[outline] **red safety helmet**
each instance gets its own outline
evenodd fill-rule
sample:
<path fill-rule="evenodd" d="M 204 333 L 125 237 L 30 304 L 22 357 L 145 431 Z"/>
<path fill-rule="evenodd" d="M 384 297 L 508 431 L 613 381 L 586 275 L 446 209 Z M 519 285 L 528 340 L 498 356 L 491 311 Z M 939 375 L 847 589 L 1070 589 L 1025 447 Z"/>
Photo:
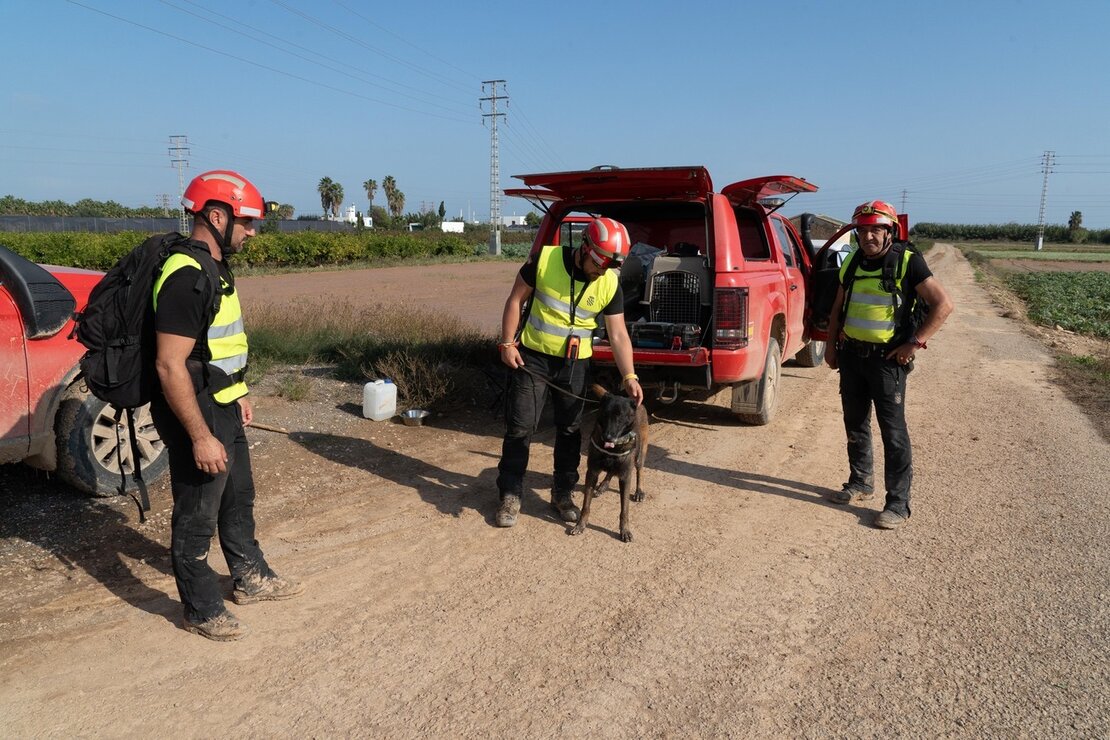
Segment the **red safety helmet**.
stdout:
<path fill-rule="evenodd" d="M 631 241 L 626 227 L 616 220 L 604 217 L 595 219 L 588 224 L 584 233 L 584 248 L 597 265 L 604 268 L 615 267 L 620 267 L 631 248 Z"/>
<path fill-rule="evenodd" d="M 181 203 L 189 212 L 198 213 L 211 201 L 217 201 L 230 207 L 235 217 L 260 219 L 265 216 L 266 206 L 260 191 L 248 180 L 234 171 L 224 170 L 214 170 L 200 174 L 191 181 L 182 196 Z"/>
<path fill-rule="evenodd" d="M 859 205 L 855 210 L 852 217 L 852 227 L 867 226 L 887 226 L 891 228 L 893 234 L 897 235 L 899 231 L 899 223 L 896 209 L 890 204 L 883 201 L 875 200 Z"/>

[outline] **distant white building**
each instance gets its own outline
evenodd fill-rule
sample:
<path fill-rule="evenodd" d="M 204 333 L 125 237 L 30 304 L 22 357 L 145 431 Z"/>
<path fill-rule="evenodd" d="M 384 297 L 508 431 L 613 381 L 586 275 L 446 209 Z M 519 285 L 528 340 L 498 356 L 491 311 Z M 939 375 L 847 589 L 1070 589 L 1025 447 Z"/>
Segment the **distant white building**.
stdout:
<path fill-rule="evenodd" d="M 511 215 L 513 216 L 502 216 L 502 222 L 503 226 L 510 227 L 522 227 L 526 225 L 525 216 Z"/>
<path fill-rule="evenodd" d="M 358 210 L 355 205 L 351 205 L 347 208 L 345 221 L 353 225 L 357 225 Z M 372 217 L 368 215 L 364 215 L 362 218 L 364 227 L 373 228 L 373 221 Z"/>
<path fill-rule="evenodd" d="M 444 221 L 439 224 L 441 229 L 444 233 L 464 233 L 464 222 L 460 221 Z"/>

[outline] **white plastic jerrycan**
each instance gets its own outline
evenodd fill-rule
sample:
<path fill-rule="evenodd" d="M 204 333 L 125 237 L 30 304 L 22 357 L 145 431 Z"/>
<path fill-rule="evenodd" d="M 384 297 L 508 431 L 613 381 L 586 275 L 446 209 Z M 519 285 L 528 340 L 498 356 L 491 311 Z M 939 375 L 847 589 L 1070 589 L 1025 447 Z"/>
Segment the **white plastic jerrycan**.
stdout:
<path fill-rule="evenodd" d="M 364 387 L 363 412 L 364 417 L 376 421 L 382 421 L 390 418 L 396 414 L 397 387 L 388 379 L 379 379 L 367 383 Z"/>

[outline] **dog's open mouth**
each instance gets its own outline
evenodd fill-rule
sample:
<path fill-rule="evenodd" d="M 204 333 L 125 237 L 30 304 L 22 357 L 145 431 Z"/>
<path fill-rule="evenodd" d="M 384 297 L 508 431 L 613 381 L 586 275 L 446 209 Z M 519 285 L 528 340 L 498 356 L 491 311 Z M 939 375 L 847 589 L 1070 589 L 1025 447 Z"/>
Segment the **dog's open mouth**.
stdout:
<path fill-rule="evenodd" d="M 607 440 L 603 441 L 603 445 L 605 449 L 612 449 L 619 446 L 623 446 L 631 442 L 635 435 L 635 431 L 630 431 L 625 434 L 611 441 Z"/>

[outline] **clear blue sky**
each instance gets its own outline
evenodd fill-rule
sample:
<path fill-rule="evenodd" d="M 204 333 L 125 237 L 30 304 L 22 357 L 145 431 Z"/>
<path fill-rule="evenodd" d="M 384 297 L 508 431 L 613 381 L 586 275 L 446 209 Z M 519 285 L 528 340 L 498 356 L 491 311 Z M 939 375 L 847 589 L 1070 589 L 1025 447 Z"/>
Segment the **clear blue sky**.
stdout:
<path fill-rule="evenodd" d="M 781 173 L 802 176 L 822 188 L 787 205 L 788 214 L 808 210 L 846 218 L 856 203 L 878 197 L 906 207 L 914 222 L 1037 222 L 1045 150 L 1055 151 L 1045 220 L 1063 224 L 1078 209 L 1089 228 L 1110 228 L 1110 66 L 1106 51 L 1110 4 L 1104 0 L 974 0 L 877 3 L 783 0 L 489 2 L 363 2 L 356 0 L 1 0 L 0 192 L 31 200 L 112 199 L 129 206 L 154 205 L 161 193 L 180 193 L 168 152 L 170 135 L 188 135 L 190 176 L 210 168 L 233 168 L 255 180 L 267 198 L 295 205 L 298 214 L 321 212 L 316 186 L 324 175 L 343 184 L 347 204 L 367 207 L 362 181 L 394 176 L 411 212 L 444 201 L 449 215 L 489 216 L 490 131 L 482 126 L 481 80 L 504 79 L 509 100 L 501 129 L 500 187 L 512 187 L 514 174 L 585 168 L 602 163 L 628 167 L 705 164 L 718 188 L 739 179 Z M 503 214 L 527 213 L 525 201 L 505 199 Z"/>

